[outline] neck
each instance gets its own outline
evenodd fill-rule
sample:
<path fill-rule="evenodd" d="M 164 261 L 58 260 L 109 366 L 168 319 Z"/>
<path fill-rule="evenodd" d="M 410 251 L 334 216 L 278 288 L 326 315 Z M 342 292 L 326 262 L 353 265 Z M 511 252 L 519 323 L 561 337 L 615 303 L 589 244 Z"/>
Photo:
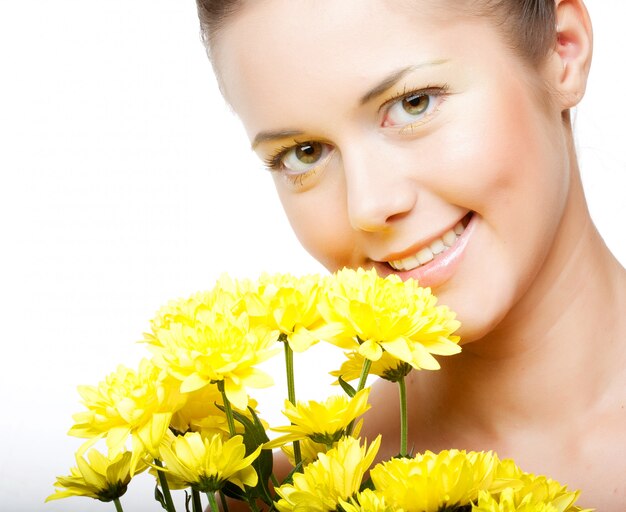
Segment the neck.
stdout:
<path fill-rule="evenodd" d="M 462 418 L 472 418 L 473 427 L 497 432 L 522 422 L 548 425 L 568 418 L 581 417 L 600 407 L 626 365 L 626 273 L 607 248 L 592 222 L 587 209 L 577 168 L 566 213 L 553 247 L 531 288 L 494 331 L 481 340 L 467 344 L 460 355 L 447 359 L 442 363 L 443 371 L 437 376 L 440 399 Z"/>

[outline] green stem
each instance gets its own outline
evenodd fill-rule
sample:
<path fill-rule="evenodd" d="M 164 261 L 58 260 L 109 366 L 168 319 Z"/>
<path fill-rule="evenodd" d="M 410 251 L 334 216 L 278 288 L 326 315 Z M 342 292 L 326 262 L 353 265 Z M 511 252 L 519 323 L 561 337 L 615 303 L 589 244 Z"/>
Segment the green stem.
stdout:
<path fill-rule="evenodd" d="M 400 400 L 400 425 L 401 431 L 400 452 L 400 456 L 405 457 L 407 453 L 408 426 L 407 409 L 407 402 L 405 378 L 401 377 L 398 381 Z"/>
<path fill-rule="evenodd" d="M 363 390 L 365 386 L 369 373 L 372 363 L 371 359 L 364 358 L 364 360 L 356 392 Z M 355 421 L 353 420 L 348 426 L 346 430 L 346 435 L 351 436 L 353 431 Z"/>
<path fill-rule="evenodd" d="M 363 364 L 357 388 L 357 392 L 362 390 L 365 386 L 366 382 L 372 363 L 370 359 L 365 358 Z"/>
<path fill-rule="evenodd" d="M 219 493 L 222 506 L 224 512 L 229 512 L 229 508 L 228 506 L 227 499 L 224 493 L 220 489 Z"/>
<path fill-rule="evenodd" d="M 159 482 L 161 485 L 162 491 L 165 499 L 167 511 L 170 512 L 176 512 L 167 480 L 165 473 L 163 471 L 157 470 Z M 163 466 L 160 460 L 154 459 L 155 465 L 162 468 Z"/>
<path fill-rule="evenodd" d="M 225 391 L 224 385 L 224 381 L 222 380 L 217 382 L 218 389 L 221 393 L 223 398 L 224 406 L 229 428 L 229 430 L 231 437 L 236 435 L 234 419 L 230 402 L 227 397 Z"/>
<path fill-rule="evenodd" d="M 210 492 L 206 492 L 207 498 L 208 496 L 209 506 L 209 510 L 212 512 L 219 512 L 219 509 L 214 493 Z"/>
<path fill-rule="evenodd" d="M 120 501 L 119 498 L 114 498 L 114 502 L 116 509 L 117 512 L 123 512 L 123 509 Z"/>
<path fill-rule="evenodd" d="M 192 502 L 193 512 L 203 512 L 200 495 L 199 491 L 192 489 Z"/>
<path fill-rule="evenodd" d="M 276 488 L 280 487 L 280 484 L 277 478 L 273 472 L 272 472 L 270 476 L 273 486 Z"/>
<path fill-rule="evenodd" d="M 248 501 L 248 505 L 249 503 L 250 507 L 253 512 L 260 512 L 258 507 L 256 503 L 254 498 L 253 498 L 249 500 Z"/>
<path fill-rule="evenodd" d="M 281 334 L 280 340 L 283 341 L 285 357 L 285 362 L 287 378 L 287 382 L 288 400 L 294 405 L 296 405 L 295 384 L 293 354 L 293 352 L 285 335 Z M 297 466 L 302 460 L 300 445 L 299 441 L 294 441 L 293 444 L 295 465 Z"/>

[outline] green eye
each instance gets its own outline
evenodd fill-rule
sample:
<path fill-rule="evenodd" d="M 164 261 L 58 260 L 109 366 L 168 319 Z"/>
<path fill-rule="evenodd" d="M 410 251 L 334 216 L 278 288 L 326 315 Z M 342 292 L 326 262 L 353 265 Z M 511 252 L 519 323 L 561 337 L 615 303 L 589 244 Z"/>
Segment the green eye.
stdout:
<path fill-rule="evenodd" d="M 408 115 L 416 116 L 422 114 L 427 111 L 430 104 L 430 95 L 414 95 L 404 98 L 402 101 L 402 107 Z"/>

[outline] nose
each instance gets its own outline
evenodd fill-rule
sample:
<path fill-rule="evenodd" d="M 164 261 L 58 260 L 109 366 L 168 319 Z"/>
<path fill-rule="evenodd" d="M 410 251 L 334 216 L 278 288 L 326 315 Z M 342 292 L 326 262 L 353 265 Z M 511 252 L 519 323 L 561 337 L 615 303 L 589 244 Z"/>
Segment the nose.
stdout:
<path fill-rule="evenodd" d="M 416 207 L 418 195 L 417 184 L 407 176 L 407 169 L 392 158 L 387 158 L 383 152 L 377 151 L 370 146 L 369 150 L 360 150 L 356 149 L 349 152 L 342 151 L 342 162 L 346 185 L 348 215 L 352 226 L 356 230 L 368 232 L 386 231 L 404 218 Z"/>

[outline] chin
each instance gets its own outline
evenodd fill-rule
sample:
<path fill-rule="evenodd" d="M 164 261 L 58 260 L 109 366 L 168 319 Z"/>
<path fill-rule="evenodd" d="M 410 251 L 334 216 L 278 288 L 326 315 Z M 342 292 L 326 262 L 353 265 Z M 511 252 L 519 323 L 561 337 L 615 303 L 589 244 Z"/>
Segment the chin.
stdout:
<path fill-rule="evenodd" d="M 511 296 L 489 293 L 488 287 L 483 294 L 472 291 L 469 298 L 466 294 L 443 292 L 439 294 L 434 290 L 439 299 L 438 303 L 446 305 L 457 314 L 456 318 L 462 323 L 456 334 L 460 336 L 460 346 L 482 340 L 498 328 L 506 317 L 512 306 Z"/>

